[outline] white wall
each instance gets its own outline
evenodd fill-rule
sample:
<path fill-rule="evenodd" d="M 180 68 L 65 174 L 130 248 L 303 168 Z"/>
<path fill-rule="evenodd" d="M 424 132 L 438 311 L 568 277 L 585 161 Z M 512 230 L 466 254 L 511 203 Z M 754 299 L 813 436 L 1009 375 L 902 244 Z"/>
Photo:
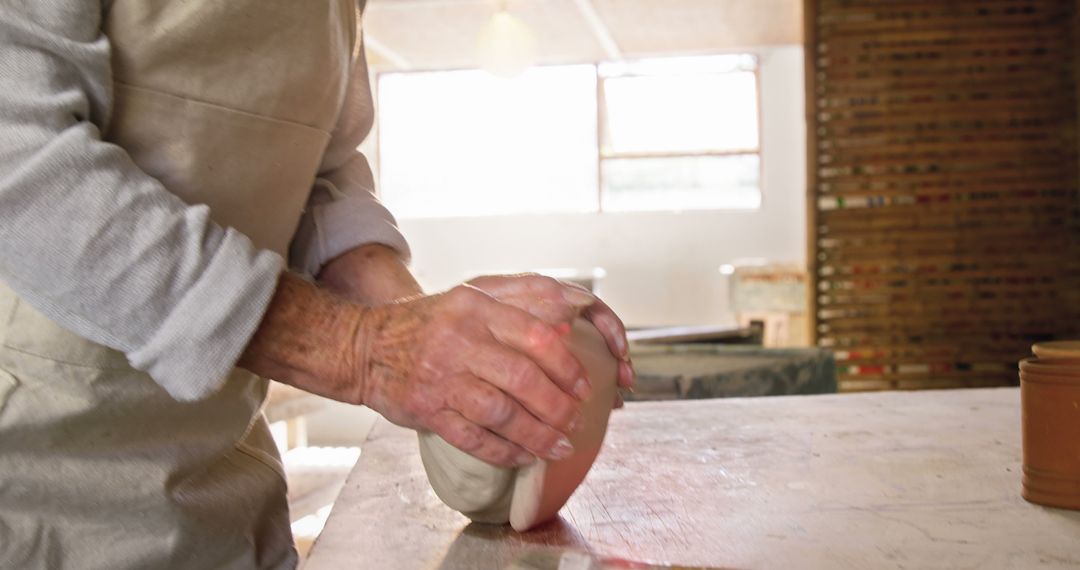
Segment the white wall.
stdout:
<path fill-rule="evenodd" d="M 413 271 L 429 291 L 445 289 L 469 276 L 494 271 L 514 271 L 559 267 L 602 267 L 608 272 L 599 292 L 630 326 L 727 323 L 734 319 L 728 309 L 726 278 L 718 273 L 718 266 L 743 258 L 764 258 L 773 262 L 805 262 L 805 143 L 803 58 L 801 46 L 786 46 L 761 51 L 763 206 L 759 211 L 720 211 L 668 213 L 551 214 L 540 216 L 401 220 L 401 226 L 413 248 Z"/>

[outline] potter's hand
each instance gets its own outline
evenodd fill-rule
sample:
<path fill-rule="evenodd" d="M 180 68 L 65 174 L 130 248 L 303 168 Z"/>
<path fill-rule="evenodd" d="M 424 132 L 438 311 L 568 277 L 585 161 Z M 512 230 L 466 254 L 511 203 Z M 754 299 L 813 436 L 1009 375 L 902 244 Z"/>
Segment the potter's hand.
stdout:
<path fill-rule="evenodd" d="M 520 309 L 497 300 L 477 288 L 463 285 L 442 294 L 371 308 L 361 317 L 357 333 L 356 362 L 342 362 L 346 375 L 352 369 L 358 377 L 355 383 L 362 391 L 358 399 L 398 425 L 435 432 L 456 447 L 490 463 L 515 467 L 532 461 L 534 454 L 547 459 L 563 459 L 573 451 L 566 437 L 579 421 L 579 402 L 590 394 L 585 371 L 561 341 L 558 332 L 550 325 Z"/>
<path fill-rule="evenodd" d="M 316 286 L 293 274 L 283 273 L 270 305 L 238 363 L 240 367 L 301 389 L 347 403 L 366 404 L 401 426 L 433 431 L 452 444 L 491 463 L 508 466 L 532 460 L 531 453 L 550 459 L 560 459 L 570 451 L 564 437 L 578 421 L 578 407 L 590 392 L 584 369 L 563 343 L 555 327 L 521 309 L 470 286 L 461 286 L 445 293 L 369 308 Z"/>
<path fill-rule="evenodd" d="M 522 274 L 506 276 L 486 276 L 471 280 L 469 284 L 486 292 L 499 300 L 524 310 L 547 323 L 564 331 L 569 331 L 569 325 L 579 314 L 593 323 L 604 338 L 611 352 L 620 362 L 618 370 L 618 383 L 620 387 L 631 389 L 634 381 L 634 371 L 629 355 L 627 338 L 624 324 L 611 308 L 584 287 L 535 274 Z M 621 398 L 617 398 L 616 407 L 621 407 Z"/>

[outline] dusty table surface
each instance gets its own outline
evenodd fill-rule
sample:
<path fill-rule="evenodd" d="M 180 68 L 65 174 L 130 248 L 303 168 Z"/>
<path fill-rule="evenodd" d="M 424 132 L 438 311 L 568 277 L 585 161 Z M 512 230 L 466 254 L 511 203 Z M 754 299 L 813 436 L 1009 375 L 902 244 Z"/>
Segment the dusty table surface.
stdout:
<path fill-rule="evenodd" d="M 591 473 L 555 522 L 523 535 L 506 528 L 475 524 L 441 504 L 427 484 L 413 433 L 382 421 L 368 441 L 304 570 L 356 568 L 425 569 L 503 569 L 538 551 L 588 552 L 599 556 L 684 566 L 743 568 L 1071 568 L 1080 567 L 1080 513 L 1027 504 L 1019 495 L 1021 470 L 1019 390 L 995 389 L 632 403 L 613 415 L 607 442 Z"/>

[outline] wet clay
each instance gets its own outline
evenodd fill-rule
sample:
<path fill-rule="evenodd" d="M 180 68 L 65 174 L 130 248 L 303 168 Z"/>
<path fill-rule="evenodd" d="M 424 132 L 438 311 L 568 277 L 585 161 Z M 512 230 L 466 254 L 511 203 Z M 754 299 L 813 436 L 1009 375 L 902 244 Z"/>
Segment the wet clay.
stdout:
<path fill-rule="evenodd" d="M 455 448 L 433 433 L 418 431 L 421 458 L 431 486 L 445 504 L 478 522 L 501 524 L 510 523 L 515 530 L 524 531 L 554 517 L 584 479 L 602 446 L 616 391 L 618 361 L 612 356 L 601 334 L 587 321 L 579 319 L 563 340 L 586 369 L 593 388 L 593 396 L 582 404 L 584 427 L 569 437 L 576 452 L 563 461 L 539 461 L 519 469 L 502 468 L 488 464 Z"/>

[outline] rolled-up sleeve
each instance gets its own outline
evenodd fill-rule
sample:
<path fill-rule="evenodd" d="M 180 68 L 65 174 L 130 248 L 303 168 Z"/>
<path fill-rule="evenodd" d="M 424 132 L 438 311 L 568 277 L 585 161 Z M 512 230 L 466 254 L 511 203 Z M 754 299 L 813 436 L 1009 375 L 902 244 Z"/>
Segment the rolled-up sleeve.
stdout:
<path fill-rule="evenodd" d="M 210 395 L 220 387 L 254 333 L 271 299 L 285 261 L 275 253 L 257 249 L 245 235 L 212 222 L 207 207 L 187 205 L 156 180 L 138 168 L 124 150 L 101 139 L 101 127 L 107 124 L 112 82 L 108 41 L 101 31 L 102 3 L 83 0 L 12 0 L 0 4 L 0 277 L 27 302 L 64 327 L 88 339 L 124 352 L 133 366 L 147 372 L 177 400 L 194 400 Z"/>
<path fill-rule="evenodd" d="M 382 244 L 395 250 L 407 262 L 410 256 L 409 247 L 393 216 L 377 199 L 372 171 L 367 160 L 358 148 L 371 129 L 374 113 L 366 59 L 362 48 L 355 60 L 348 93 L 302 219 L 290 249 L 290 264 L 296 271 L 315 276 L 325 263 L 351 249 L 368 244 Z"/>

